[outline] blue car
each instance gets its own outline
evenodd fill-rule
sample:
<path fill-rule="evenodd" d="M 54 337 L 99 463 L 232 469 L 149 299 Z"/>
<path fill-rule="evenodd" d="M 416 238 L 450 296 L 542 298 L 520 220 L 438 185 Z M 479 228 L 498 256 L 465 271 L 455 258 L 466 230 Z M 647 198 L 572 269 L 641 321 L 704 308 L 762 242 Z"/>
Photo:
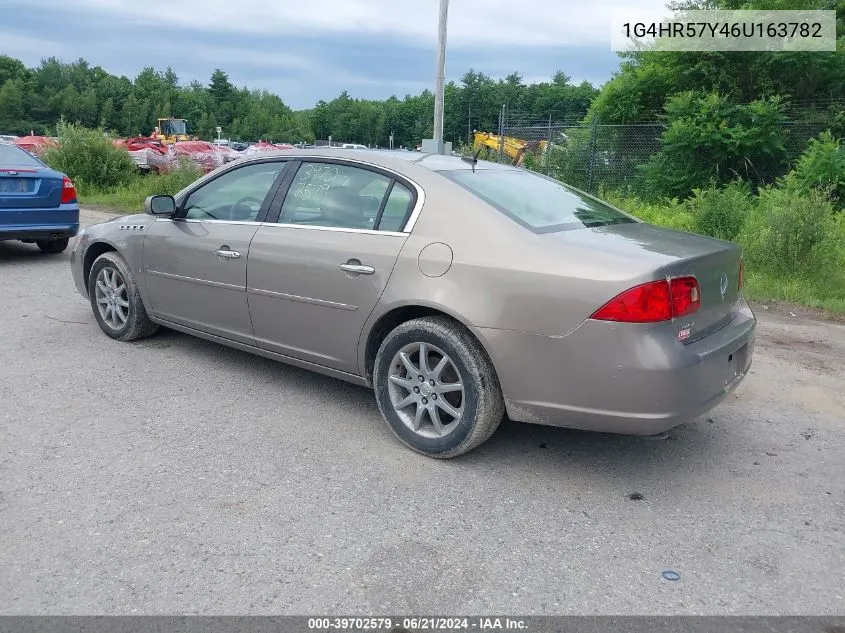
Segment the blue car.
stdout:
<path fill-rule="evenodd" d="M 35 243 L 45 253 L 59 253 L 66 249 L 70 238 L 76 235 L 79 229 L 79 207 L 74 184 L 67 176 L 50 168 L 35 157 L 17 146 L 0 144 L 0 240 L 18 240 L 29 243 Z"/>

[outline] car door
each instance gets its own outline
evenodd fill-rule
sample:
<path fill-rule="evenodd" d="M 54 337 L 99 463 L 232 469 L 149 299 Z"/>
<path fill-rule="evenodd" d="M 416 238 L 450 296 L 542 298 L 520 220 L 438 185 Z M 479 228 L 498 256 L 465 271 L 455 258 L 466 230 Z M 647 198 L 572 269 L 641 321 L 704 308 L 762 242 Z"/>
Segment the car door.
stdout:
<path fill-rule="evenodd" d="M 222 173 L 213 179 L 202 183 L 187 195 L 173 218 L 158 218 L 146 232 L 143 253 L 144 276 L 152 314 L 159 318 L 232 340 L 252 344 L 254 340 L 246 295 L 246 271 L 249 246 L 281 181 L 287 163 L 283 161 L 262 161 L 242 166 Z"/>
<path fill-rule="evenodd" d="M 382 294 L 407 235 L 401 231 L 415 202 L 415 190 L 411 184 L 397 181 L 392 174 L 346 161 L 312 161 L 301 162 L 286 192 L 277 222 L 268 222 L 261 226 L 253 239 L 248 260 L 248 300 L 257 345 L 274 352 L 357 375 L 357 344 L 364 324 Z"/>

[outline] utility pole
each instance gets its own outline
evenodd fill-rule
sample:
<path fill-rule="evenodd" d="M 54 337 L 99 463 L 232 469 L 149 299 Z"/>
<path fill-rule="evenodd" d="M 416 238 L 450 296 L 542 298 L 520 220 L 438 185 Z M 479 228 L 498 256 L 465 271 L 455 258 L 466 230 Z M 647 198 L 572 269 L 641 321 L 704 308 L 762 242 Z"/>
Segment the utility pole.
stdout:
<path fill-rule="evenodd" d="M 504 137 L 506 124 L 505 120 L 506 114 L 506 104 L 502 104 L 500 111 L 499 118 L 499 135 L 498 154 L 498 158 L 499 162 L 503 162 L 504 146 Z"/>
<path fill-rule="evenodd" d="M 440 0 L 439 13 L 438 38 L 438 47 L 437 70 L 435 92 L 434 137 L 437 147 L 437 153 L 443 153 L 444 93 L 447 25 L 447 17 L 449 0 Z"/>
<path fill-rule="evenodd" d="M 472 131 L 471 120 L 471 102 L 468 106 L 468 117 L 467 121 L 468 125 L 467 127 L 468 133 L 468 142 L 471 146 L 473 143 Z"/>

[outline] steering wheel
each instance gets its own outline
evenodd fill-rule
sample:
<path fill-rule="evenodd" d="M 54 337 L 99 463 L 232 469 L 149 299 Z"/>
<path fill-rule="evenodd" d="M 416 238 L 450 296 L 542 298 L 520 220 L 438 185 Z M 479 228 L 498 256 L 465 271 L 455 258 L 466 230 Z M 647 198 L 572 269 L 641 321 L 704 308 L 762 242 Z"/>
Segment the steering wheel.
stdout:
<path fill-rule="evenodd" d="M 253 196 L 244 196 L 235 202 L 230 209 L 231 220 L 253 219 L 260 210 L 263 200 Z M 255 203 L 255 209 L 247 203 Z"/>
<path fill-rule="evenodd" d="M 206 217 L 210 219 L 218 219 L 215 215 L 197 206 L 195 206 L 188 209 L 186 216 L 191 219 L 200 220 Z M 202 214 L 201 216 L 198 214 Z"/>

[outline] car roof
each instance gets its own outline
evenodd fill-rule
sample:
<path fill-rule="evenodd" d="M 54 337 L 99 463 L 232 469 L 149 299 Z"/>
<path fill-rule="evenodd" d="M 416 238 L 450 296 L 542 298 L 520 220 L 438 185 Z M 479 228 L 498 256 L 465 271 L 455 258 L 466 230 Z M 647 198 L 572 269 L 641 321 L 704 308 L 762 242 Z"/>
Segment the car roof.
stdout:
<path fill-rule="evenodd" d="M 464 160 L 460 156 L 424 153 L 399 150 L 313 148 L 315 149 L 304 149 L 281 150 L 262 153 L 242 160 L 251 161 L 274 157 L 297 158 L 305 159 L 312 158 L 327 158 L 350 159 L 391 169 L 401 172 L 406 165 L 412 163 L 436 172 L 440 171 L 469 170 L 473 168 L 472 164 Z M 475 170 L 517 170 L 518 168 L 489 161 L 478 160 L 475 166 Z"/>

